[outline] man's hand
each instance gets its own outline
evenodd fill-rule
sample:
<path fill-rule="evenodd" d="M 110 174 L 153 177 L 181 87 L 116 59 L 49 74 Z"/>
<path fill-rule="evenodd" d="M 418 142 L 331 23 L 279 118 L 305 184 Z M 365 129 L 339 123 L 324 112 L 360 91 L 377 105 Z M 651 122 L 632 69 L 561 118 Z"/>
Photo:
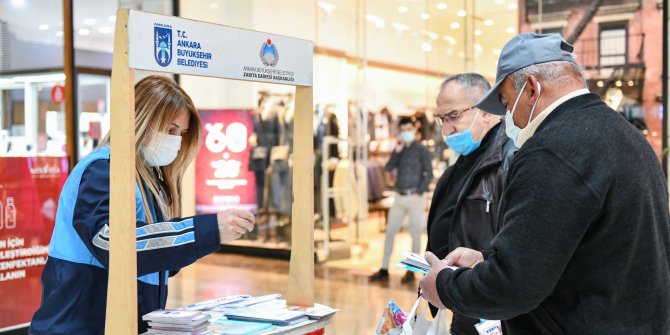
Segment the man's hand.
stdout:
<path fill-rule="evenodd" d="M 450 266 L 463 267 L 473 268 L 477 264 L 484 261 L 482 252 L 467 248 L 459 247 L 447 255 L 444 260 L 445 264 Z"/>
<path fill-rule="evenodd" d="M 234 209 L 231 209 L 224 211 L 217 214 L 217 218 L 220 237 L 220 243 L 227 243 L 237 239 L 244 234 L 253 230 L 255 222 L 255 216 L 250 212 L 244 210 Z"/>
<path fill-rule="evenodd" d="M 441 270 L 447 267 L 447 264 L 443 261 L 439 260 L 434 254 L 430 252 L 426 252 L 425 258 L 431 267 L 431 269 L 429 273 L 421 279 L 420 283 L 420 287 L 424 298 L 433 305 L 441 309 L 445 309 L 446 308 L 441 301 L 437 292 L 436 282 L 437 276 Z"/>
<path fill-rule="evenodd" d="M 400 153 L 404 148 L 404 143 L 400 142 L 398 142 L 395 147 L 394 149 L 396 153 Z"/>

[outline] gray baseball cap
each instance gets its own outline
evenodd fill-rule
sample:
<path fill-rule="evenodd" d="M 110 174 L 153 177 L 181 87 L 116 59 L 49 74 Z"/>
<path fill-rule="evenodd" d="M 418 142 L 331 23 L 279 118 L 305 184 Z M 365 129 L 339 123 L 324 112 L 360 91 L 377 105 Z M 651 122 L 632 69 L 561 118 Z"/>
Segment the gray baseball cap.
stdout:
<path fill-rule="evenodd" d="M 475 106 L 489 113 L 499 115 L 505 115 L 506 110 L 499 97 L 499 88 L 507 76 L 518 70 L 531 65 L 555 61 L 566 61 L 575 63 L 574 59 L 567 54 L 573 51 L 573 47 L 562 39 L 561 35 L 555 34 L 539 34 L 527 32 L 518 35 L 511 39 L 503 48 L 498 61 L 496 79 L 496 83 Z"/>

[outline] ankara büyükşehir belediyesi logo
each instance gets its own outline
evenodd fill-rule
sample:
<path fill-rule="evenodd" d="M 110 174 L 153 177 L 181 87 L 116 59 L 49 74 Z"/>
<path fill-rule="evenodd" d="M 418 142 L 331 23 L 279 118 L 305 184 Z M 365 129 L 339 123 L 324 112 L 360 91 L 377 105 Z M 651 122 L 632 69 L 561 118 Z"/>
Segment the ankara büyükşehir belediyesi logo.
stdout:
<path fill-rule="evenodd" d="M 262 44 L 260 51 L 260 58 L 262 62 L 265 66 L 269 66 L 274 67 L 277 63 L 279 58 L 279 54 L 276 47 L 272 42 L 271 39 L 267 39 L 267 41 Z"/>
<path fill-rule="evenodd" d="M 154 38 L 155 48 L 154 53 L 155 59 L 158 65 L 164 67 L 168 66 L 171 62 L 172 56 L 172 29 L 162 27 L 154 26 L 154 32 L 155 36 Z"/>

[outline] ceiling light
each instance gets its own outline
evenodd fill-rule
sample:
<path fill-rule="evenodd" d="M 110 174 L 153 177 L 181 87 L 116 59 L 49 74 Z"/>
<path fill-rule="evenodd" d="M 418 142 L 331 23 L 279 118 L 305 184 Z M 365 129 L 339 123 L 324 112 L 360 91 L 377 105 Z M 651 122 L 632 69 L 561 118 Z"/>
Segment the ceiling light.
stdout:
<path fill-rule="evenodd" d="M 468 13 L 464 10 L 462 9 L 457 11 L 457 15 L 461 17 L 465 17 L 467 14 Z"/>
<path fill-rule="evenodd" d="M 214 9 L 218 8 L 218 4 L 213 2 L 213 3 L 210 4 L 210 8 L 213 9 Z"/>
<path fill-rule="evenodd" d="M 436 33 L 431 31 L 423 30 L 422 29 L 421 33 L 426 36 L 427 36 L 432 40 L 437 40 L 439 38 L 439 34 Z"/>
<path fill-rule="evenodd" d="M 84 24 L 87 25 L 91 26 L 96 24 L 97 22 L 97 20 L 93 18 L 87 18 L 83 20 Z"/>
<path fill-rule="evenodd" d="M 399 6 L 398 9 L 397 9 L 399 13 L 406 13 L 408 12 L 408 8 L 405 6 Z"/>
<path fill-rule="evenodd" d="M 109 23 L 110 22 L 115 22 L 116 20 L 116 16 L 114 15 L 110 16 L 108 18 Z"/>
<path fill-rule="evenodd" d="M 382 18 L 372 15 L 366 15 L 365 17 L 367 21 L 373 24 L 379 28 L 383 28 L 385 26 L 385 22 Z"/>
<path fill-rule="evenodd" d="M 514 34 L 516 31 L 517 30 L 513 27 L 511 26 L 506 28 L 506 32 L 510 34 Z"/>
<path fill-rule="evenodd" d="M 483 49 L 482 45 L 478 44 L 474 44 L 473 49 L 474 47 L 475 52 L 479 53 L 483 52 L 484 49 Z"/>
<path fill-rule="evenodd" d="M 495 0 L 495 3 L 498 4 L 503 4 L 504 2 L 504 0 Z"/>
<path fill-rule="evenodd" d="M 57 31 L 56 34 L 57 37 L 61 37 L 65 35 L 64 34 L 63 31 Z"/>
<path fill-rule="evenodd" d="M 78 30 L 78 34 L 84 36 L 86 36 L 90 34 L 90 33 L 89 29 L 83 28 L 82 28 Z"/>
<path fill-rule="evenodd" d="M 634 86 L 634 81 L 630 80 L 628 82 L 628 86 L 630 87 Z"/>
<path fill-rule="evenodd" d="M 501 54 L 501 50 L 496 48 L 492 49 L 493 54 L 497 56 L 499 56 Z"/>
<path fill-rule="evenodd" d="M 397 22 L 393 22 L 392 25 L 393 28 L 399 32 L 406 31 L 410 30 L 410 26 L 407 25 L 402 23 Z"/>
<path fill-rule="evenodd" d="M 623 84 L 621 80 L 617 80 L 615 83 L 616 87 L 621 87 Z"/>
<path fill-rule="evenodd" d="M 447 54 L 449 55 L 453 55 L 454 54 L 454 50 L 450 48 L 450 49 L 447 50 Z"/>
<path fill-rule="evenodd" d="M 333 12 L 336 7 L 334 4 L 327 2 L 323 1 L 319 1 L 317 5 L 327 13 L 329 13 Z"/>
<path fill-rule="evenodd" d="M 12 0 L 11 2 L 13 6 L 21 6 L 23 5 L 25 1 L 23 0 Z"/>
<path fill-rule="evenodd" d="M 428 42 L 423 42 L 421 45 L 421 47 L 424 52 L 428 52 L 432 51 L 432 45 Z"/>
<path fill-rule="evenodd" d="M 518 7 L 516 3 L 509 3 L 507 7 L 508 7 L 508 9 L 512 10 L 516 10 Z"/>
<path fill-rule="evenodd" d="M 598 80 L 600 81 L 597 81 L 596 85 L 598 86 L 596 87 L 602 88 L 604 86 L 604 82 L 602 80 Z"/>
<path fill-rule="evenodd" d="M 99 30 L 100 33 L 104 34 L 108 34 L 112 32 L 112 29 L 109 27 L 100 27 Z"/>
<path fill-rule="evenodd" d="M 455 37 L 445 35 L 443 38 L 445 41 L 451 45 L 456 45 L 457 43 L 457 41 Z"/>
<path fill-rule="evenodd" d="M 489 19 L 487 19 L 484 21 L 484 25 L 487 26 L 492 26 L 494 24 L 493 20 Z"/>
<path fill-rule="evenodd" d="M 474 35 L 476 36 L 480 36 L 482 35 L 482 31 L 480 29 L 476 29 L 475 31 L 474 29 Z"/>
<path fill-rule="evenodd" d="M 456 29 L 460 28 L 460 24 L 459 23 L 454 21 L 454 22 L 451 23 L 450 26 L 452 29 Z"/>
<path fill-rule="evenodd" d="M 445 3 L 441 2 L 438 2 L 436 6 L 438 10 L 445 10 L 447 9 L 447 5 Z"/>
<path fill-rule="evenodd" d="M 49 25 L 47 24 L 40 24 L 38 28 L 39 30 L 44 31 L 48 30 L 49 29 Z"/>
<path fill-rule="evenodd" d="M 458 53 L 458 56 L 461 58 L 465 58 L 465 53 L 461 51 L 461 52 Z"/>
<path fill-rule="evenodd" d="M 424 12 L 420 14 L 419 17 L 422 20 L 428 20 L 430 18 L 429 14 L 428 14 Z"/>

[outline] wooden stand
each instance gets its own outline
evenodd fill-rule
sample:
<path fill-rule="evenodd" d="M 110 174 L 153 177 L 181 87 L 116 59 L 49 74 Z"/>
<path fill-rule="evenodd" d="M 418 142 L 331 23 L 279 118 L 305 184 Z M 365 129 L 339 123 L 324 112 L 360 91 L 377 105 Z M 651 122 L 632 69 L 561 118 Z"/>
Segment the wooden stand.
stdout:
<path fill-rule="evenodd" d="M 117 10 L 111 86 L 111 118 L 110 237 L 109 273 L 105 333 L 110 334 L 137 334 L 137 265 L 135 223 L 136 218 L 135 197 L 135 120 L 134 71 L 129 65 L 129 53 L 152 52 L 151 45 L 145 50 L 130 50 L 129 37 L 129 9 Z M 289 274 L 289 282 L 287 303 L 292 305 L 307 306 L 314 306 L 314 235 L 313 218 L 314 214 L 313 173 L 314 166 L 312 125 L 313 91 L 310 78 L 310 86 L 297 86 L 294 137 L 294 161 L 292 234 L 293 240 Z M 189 21 L 194 28 L 202 28 L 197 25 L 213 25 L 193 21 Z M 213 73 L 207 73 L 201 75 L 230 79 Z M 312 66 L 310 52 L 310 71 Z M 165 70 L 174 73 L 184 73 Z"/>

